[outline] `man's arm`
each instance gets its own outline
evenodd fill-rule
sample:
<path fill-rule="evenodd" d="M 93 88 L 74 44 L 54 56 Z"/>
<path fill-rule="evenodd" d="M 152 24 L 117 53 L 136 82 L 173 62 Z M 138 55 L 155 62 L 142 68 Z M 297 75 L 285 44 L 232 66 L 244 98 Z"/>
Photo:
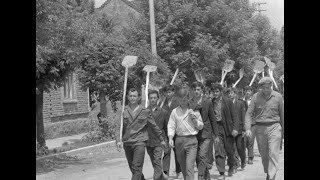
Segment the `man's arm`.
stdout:
<path fill-rule="evenodd" d="M 175 134 L 176 124 L 174 117 L 174 109 L 171 113 L 171 114 L 168 121 L 167 130 L 168 137 L 170 138 L 171 137 L 172 139 Z"/>
<path fill-rule="evenodd" d="M 214 136 L 217 137 L 218 135 L 218 128 L 215 115 L 214 114 L 214 110 L 213 103 L 210 101 L 209 100 L 208 106 L 208 110 L 209 120 L 211 124 Z"/>
<path fill-rule="evenodd" d="M 246 130 L 251 130 L 251 126 L 253 114 L 254 114 L 255 104 L 257 94 L 253 95 L 253 96 L 248 107 L 248 109 L 245 115 L 245 130 L 248 131 Z"/>
<path fill-rule="evenodd" d="M 167 127 L 169 118 L 168 113 L 166 110 L 162 109 L 163 111 L 163 116 L 164 120 L 163 124 L 164 136 L 167 136 L 167 130 L 168 128 Z"/>
<path fill-rule="evenodd" d="M 192 111 L 191 114 L 195 117 L 194 122 L 193 120 L 196 129 L 201 130 L 203 128 L 204 124 L 202 120 L 202 119 L 201 115 L 199 111 L 194 111 L 196 112 Z"/>
<path fill-rule="evenodd" d="M 280 96 L 279 101 L 279 110 L 280 120 L 280 124 L 282 128 L 282 134 L 284 131 L 284 105 L 282 96 Z"/>
<path fill-rule="evenodd" d="M 160 141 L 164 141 L 164 139 L 162 135 L 163 132 L 160 129 L 156 124 L 156 123 L 153 117 L 151 112 L 148 109 L 147 111 L 147 125 L 150 127 L 157 137 L 159 137 Z"/>
<path fill-rule="evenodd" d="M 241 117 L 240 121 L 241 121 L 243 125 L 241 130 L 239 131 L 244 131 L 245 119 L 246 110 L 245 103 L 247 102 L 241 101 L 240 100 L 241 104 L 240 106 L 241 110 L 241 115 L 240 119 Z"/>

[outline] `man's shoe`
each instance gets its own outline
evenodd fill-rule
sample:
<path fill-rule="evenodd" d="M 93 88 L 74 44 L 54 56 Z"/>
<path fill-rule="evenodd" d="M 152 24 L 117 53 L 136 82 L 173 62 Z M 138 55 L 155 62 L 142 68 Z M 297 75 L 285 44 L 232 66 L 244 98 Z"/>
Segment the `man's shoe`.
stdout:
<path fill-rule="evenodd" d="M 176 177 L 177 179 L 180 178 L 181 172 L 177 173 L 176 172 Z"/>
<path fill-rule="evenodd" d="M 244 163 L 241 163 L 241 168 L 243 171 L 246 165 L 245 161 Z"/>
<path fill-rule="evenodd" d="M 236 169 L 232 168 L 229 168 L 228 172 L 228 176 L 232 176 L 234 174 L 234 170 Z"/>
<path fill-rule="evenodd" d="M 253 159 L 251 158 L 248 159 L 248 164 L 253 164 Z"/>
<path fill-rule="evenodd" d="M 225 180 L 225 175 L 220 175 L 218 178 L 218 180 Z"/>
<path fill-rule="evenodd" d="M 270 178 L 268 174 L 267 175 L 266 180 L 270 180 Z"/>
<path fill-rule="evenodd" d="M 164 180 L 169 180 L 169 176 L 167 174 L 163 173 Z"/>

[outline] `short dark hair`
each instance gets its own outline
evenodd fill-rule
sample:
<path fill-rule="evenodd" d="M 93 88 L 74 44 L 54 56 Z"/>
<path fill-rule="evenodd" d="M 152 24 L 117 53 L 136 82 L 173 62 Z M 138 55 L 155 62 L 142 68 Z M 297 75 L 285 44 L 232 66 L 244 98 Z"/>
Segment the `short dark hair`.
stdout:
<path fill-rule="evenodd" d="M 253 88 L 249 86 L 245 86 L 244 89 L 244 91 L 251 90 L 249 91 L 253 91 Z"/>
<path fill-rule="evenodd" d="M 130 91 L 131 92 L 137 91 L 138 93 L 139 98 L 141 95 L 141 91 L 137 90 L 139 89 L 134 88 L 130 88 L 127 95 L 129 95 Z"/>
<path fill-rule="evenodd" d="M 198 87 L 200 87 L 203 91 L 204 89 L 204 87 L 202 83 L 197 81 L 196 81 L 192 83 L 191 88 L 194 89 Z"/>
<path fill-rule="evenodd" d="M 167 85 L 165 88 L 165 92 L 169 91 L 170 90 L 174 92 L 175 91 L 175 87 L 172 85 Z"/>
<path fill-rule="evenodd" d="M 150 94 L 157 94 L 157 98 L 159 98 L 159 92 L 156 90 L 148 90 L 148 97 L 150 97 Z"/>
<path fill-rule="evenodd" d="M 189 90 L 186 88 L 180 88 L 177 93 L 177 95 L 176 93 L 177 98 L 181 99 L 185 98 L 189 98 Z"/>
<path fill-rule="evenodd" d="M 213 91 L 217 89 L 220 91 L 224 90 L 223 89 L 222 85 L 218 83 L 213 83 L 211 87 L 212 92 Z"/>

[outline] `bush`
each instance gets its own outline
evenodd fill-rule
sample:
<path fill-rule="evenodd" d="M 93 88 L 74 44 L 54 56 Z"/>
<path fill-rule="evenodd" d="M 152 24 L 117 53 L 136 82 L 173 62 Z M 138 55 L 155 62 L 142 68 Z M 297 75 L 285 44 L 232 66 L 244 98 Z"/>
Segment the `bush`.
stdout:
<path fill-rule="evenodd" d="M 80 119 L 69 121 L 55 123 L 45 126 L 45 138 L 47 139 L 51 139 L 68 136 L 84 133 L 92 131 L 92 130 L 98 126 L 98 121 L 96 120 L 85 118 L 87 119 Z"/>
<path fill-rule="evenodd" d="M 49 152 L 48 147 L 45 146 L 43 147 L 42 148 L 38 142 L 36 142 L 36 157 L 43 156 L 49 154 Z"/>

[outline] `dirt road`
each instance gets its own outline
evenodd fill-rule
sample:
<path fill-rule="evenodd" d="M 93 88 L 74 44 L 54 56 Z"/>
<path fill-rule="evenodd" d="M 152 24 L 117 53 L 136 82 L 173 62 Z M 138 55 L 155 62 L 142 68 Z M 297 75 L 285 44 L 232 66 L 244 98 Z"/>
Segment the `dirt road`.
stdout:
<path fill-rule="evenodd" d="M 118 153 L 112 144 L 105 147 L 101 147 L 93 150 L 89 150 L 74 154 L 73 156 L 60 159 L 47 160 L 46 167 L 41 167 L 41 162 L 37 162 L 37 174 L 36 179 L 39 180 L 129 180 L 131 177 L 131 173 L 128 167 L 126 159 L 124 155 L 124 151 Z M 231 177 L 226 177 L 226 180 L 265 180 L 266 175 L 263 171 L 261 160 L 255 142 L 255 156 L 253 165 L 247 165 L 244 171 L 239 171 Z M 153 169 L 148 154 L 146 153 L 144 166 L 143 168 L 143 172 L 146 178 L 151 180 L 153 175 Z M 280 155 L 280 168 L 276 180 L 284 180 L 284 175 L 283 171 L 284 167 L 284 158 L 283 149 Z M 210 172 L 211 174 L 211 179 L 217 179 L 219 173 L 214 165 Z M 171 178 L 175 179 L 174 164 L 174 159 L 171 159 L 172 164 L 170 172 Z M 195 176 L 195 180 L 197 180 L 197 170 Z M 180 180 L 183 180 L 181 176 Z"/>

